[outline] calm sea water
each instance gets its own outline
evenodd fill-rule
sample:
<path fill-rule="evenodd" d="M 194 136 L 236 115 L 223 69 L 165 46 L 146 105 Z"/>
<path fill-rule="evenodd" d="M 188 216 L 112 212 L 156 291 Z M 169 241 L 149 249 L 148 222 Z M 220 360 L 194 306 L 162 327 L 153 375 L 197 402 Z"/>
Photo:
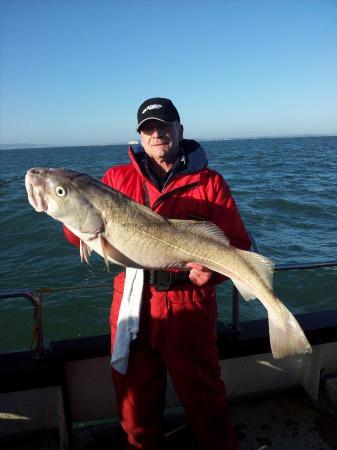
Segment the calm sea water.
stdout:
<path fill-rule="evenodd" d="M 67 243 L 63 237 L 60 224 L 45 214 L 37 214 L 28 203 L 23 178 L 27 169 L 36 166 L 65 167 L 85 172 L 100 178 L 108 166 L 128 161 L 127 146 L 106 146 L 30 149 L 1 151 L 0 184 L 1 206 L 1 290 L 53 288 L 55 292 L 43 295 L 43 313 L 44 337 L 46 342 L 63 338 L 107 333 L 111 293 L 111 283 L 115 270 L 113 266 L 108 274 L 102 258 L 93 255 L 90 265 L 80 263 L 78 251 Z M 254 236 L 261 252 L 278 263 L 315 262 L 337 259 L 337 137 L 332 137 L 235 140 L 202 142 L 212 167 L 222 173 L 229 184 L 247 226 Z M 337 308 L 337 268 L 276 273 L 274 279 L 275 292 L 294 313 Z M 0 301 L 0 352 L 30 347 L 32 321 L 32 307 L 25 299 Z M 230 281 L 218 287 L 219 318 L 229 323 L 231 314 Z M 265 317 L 265 310 L 257 300 L 246 303 L 241 300 L 241 319 L 248 320 Z M 94 289 L 57 291 L 61 288 L 69 288 L 102 284 L 108 286 Z"/>

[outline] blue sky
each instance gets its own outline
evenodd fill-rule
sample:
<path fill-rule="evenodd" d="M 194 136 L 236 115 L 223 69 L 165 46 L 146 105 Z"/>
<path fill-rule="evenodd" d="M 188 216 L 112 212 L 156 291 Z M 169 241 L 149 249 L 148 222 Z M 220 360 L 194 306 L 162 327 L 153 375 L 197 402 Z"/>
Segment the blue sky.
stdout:
<path fill-rule="evenodd" d="M 159 96 L 172 98 L 178 109 L 185 129 L 185 137 L 202 139 L 304 134 L 337 134 L 337 0 L 198 1 L 179 1 L 39 0 L 1 0 L 1 144 L 26 143 L 49 145 L 81 145 L 123 143 L 136 138 L 136 112 L 140 103 L 148 97 Z"/>

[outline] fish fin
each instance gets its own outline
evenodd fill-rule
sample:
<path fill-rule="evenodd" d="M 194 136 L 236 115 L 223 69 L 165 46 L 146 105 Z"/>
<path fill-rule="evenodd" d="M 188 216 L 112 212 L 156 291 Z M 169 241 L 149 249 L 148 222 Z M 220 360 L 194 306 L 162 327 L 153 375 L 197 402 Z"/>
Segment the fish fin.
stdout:
<path fill-rule="evenodd" d="M 256 298 L 256 295 L 251 291 L 249 289 L 246 284 L 235 278 L 231 278 L 232 281 L 236 287 L 243 298 L 247 301 L 251 300 Z"/>
<path fill-rule="evenodd" d="M 293 315 L 280 300 L 275 297 L 278 306 L 277 310 L 272 312 L 268 311 L 269 332 L 270 338 L 270 343 L 273 356 L 276 359 L 280 359 L 289 356 L 300 354 L 311 353 L 312 349 L 301 327 L 296 319 Z"/>
<path fill-rule="evenodd" d="M 165 223 L 167 223 L 167 219 L 157 213 L 150 208 L 144 205 L 137 203 L 134 202 L 137 208 L 148 216 L 149 216 L 154 219 L 155 219 L 160 222 Z"/>
<path fill-rule="evenodd" d="M 237 251 L 240 255 L 254 270 L 267 286 L 268 288 L 272 290 L 273 278 L 274 269 L 274 265 L 273 261 L 266 257 L 262 255 L 256 253 L 243 250 L 237 248 Z"/>
<path fill-rule="evenodd" d="M 272 283 L 274 267 L 274 263 L 268 258 L 259 254 L 239 249 L 235 249 L 239 255 L 264 283 L 272 291 Z M 222 271 L 220 268 L 214 265 L 208 265 L 208 267 L 225 275 L 229 276 L 243 298 L 248 301 L 257 297 L 256 293 L 251 289 L 249 287 L 246 282 L 243 281 L 239 278 Z"/>
<path fill-rule="evenodd" d="M 229 240 L 222 230 L 218 226 L 213 223 L 209 221 L 187 220 L 171 219 L 167 220 L 174 226 L 180 228 L 185 228 L 189 233 L 191 232 L 195 234 L 199 235 L 203 237 L 210 237 L 222 243 L 222 244 L 229 245 Z"/>
<path fill-rule="evenodd" d="M 162 265 L 159 270 L 174 270 L 187 271 L 191 270 L 186 268 L 186 262 L 182 261 L 178 262 L 177 261 L 167 265 Z"/>
<path fill-rule="evenodd" d="M 99 238 L 102 250 L 105 263 L 108 273 L 109 271 L 109 266 L 108 251 L 107 242 L 102 235 L 103 234 L 99 234 Z"/>
<path fill-rule="evenodd" d="M 88 265 L 89 263 L 89 258 L 91 254 L 92 250 L 84 241 L 80 240 L 80 252 L 81 262 L 85 261 Z"/>
<path fill-rule="evenodd" d="M 100 233 L 99 237 L 106 266 L 108 269 L 109 259 L 117 264 L 125 267 L 140 268 L 144 268 L 130 259 L 121 252 L 118 249 L 108 242 L 106 238 Z"/>

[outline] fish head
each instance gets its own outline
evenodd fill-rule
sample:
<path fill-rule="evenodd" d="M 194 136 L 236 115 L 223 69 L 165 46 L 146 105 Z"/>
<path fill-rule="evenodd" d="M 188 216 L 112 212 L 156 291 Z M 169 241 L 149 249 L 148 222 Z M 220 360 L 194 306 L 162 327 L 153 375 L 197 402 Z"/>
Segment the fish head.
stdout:
<path fill-rule="evenodd" d="M 72 229 L 84 234 L 92 235 L 97 235 L 104 227 L 104 222 L 101 215 L 93 203 L 93 195 L 90 183 L 86 178 L 91 179 L 87 175 L 67 169 L 39 168 L 31 168 L 26 172 L 25 183 L 29 202 L 37 212 L 44 212 Z"/>

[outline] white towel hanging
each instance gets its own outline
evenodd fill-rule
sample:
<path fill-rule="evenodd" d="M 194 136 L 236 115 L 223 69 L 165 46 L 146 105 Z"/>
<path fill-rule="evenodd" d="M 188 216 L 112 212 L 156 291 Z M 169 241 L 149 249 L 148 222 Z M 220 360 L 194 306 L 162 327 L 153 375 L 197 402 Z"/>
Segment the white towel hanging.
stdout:
<path fill-rule="evenodd" d="M 125 280 L 123 293 L 117 324 L 117 328 L 112 355 L 111 356 L 111 366 L 119 372 L 125 374 L 127 369 L 130 344 L 138 335 L 139 330 L 140 312 L 142 297 L 144 282 L 144 270 L 142 269 L 126 268 Z"/>

